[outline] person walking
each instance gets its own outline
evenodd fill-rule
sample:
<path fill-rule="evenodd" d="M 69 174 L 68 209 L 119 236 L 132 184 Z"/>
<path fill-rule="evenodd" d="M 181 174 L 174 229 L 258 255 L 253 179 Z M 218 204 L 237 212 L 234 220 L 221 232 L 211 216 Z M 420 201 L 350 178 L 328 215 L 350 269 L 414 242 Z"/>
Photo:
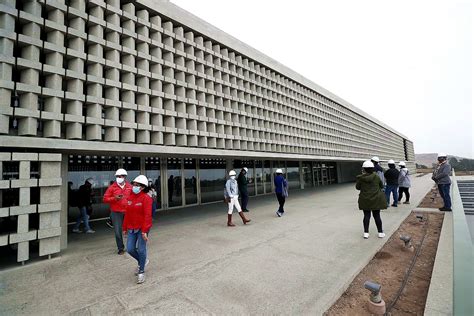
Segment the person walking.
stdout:
<path fill-rule="evenodd" d="M 104 195 L 103 200 L 104 203 L 109 204 L 110 210 L 110 217 L 114 230 L 116 243 L 119 255 L 124 255 L 124 244 L 123 240 L 122 227 L 124 219 L 124 215 L 126 210 L 128 198 L 130 195 L 132 187 L 126 180 L 127 175 L 127 171 L 123 169 L 118 169 L 115 173 L 116 180 L 108 187 Z"/>
<path fill-rule="evenodd" d="M 402 203 L 404 204 L 410 204 L 409 200 L 410 198 L 409 188 L 411 187 L 411 181 L 409 171 L 406 167 L 406 165 L 404 161 L 400 161 L 399 164 L 400 169 L 398 181 L 399 189 L 398 202 L 400 203 L 403 197 L 403 194 L 405 194 L 405 202 Z"/>
<path fill-rule="evenodd" d="M 444 203 L 443 207 L 439 208 L 440 211 L 452 211 L 451 206 L 450 188 L 451 184 L 450 174 L 451 172 L 451 167 L 447 160 L 447 155 L 444 153 L 438 153 L 438 163 L 433 172 L 432 179 L 437 185 L 440 195 L 442 198 Z"/>
<path fill-rule="evenodd" d="M 369 226 L 371 214 L 373 215 L 378 231 L 378 237 L 381 238 L 385 237 L 385 233 L 383 232 L 382 221 L 380 215 L 380 210 L 388 208 L 387 207 L 386 199 L 382 190 L 383 188 L 383 184 L 381 178 L 375 173 L 374 164 L 368 160 L 363 163 L 363 173 L 356 178 L 356 189 L 360 191 L 358 201 L 358 206 L 360 210 L 363 210 L 364 214 L 363 223 L 364 231 L 363 236 L 364 240 L 369 238 Z"/>
<path fill-rule="evenodd" d="M 152 199 L 152 218 L 154 218 L 156 212 L 157 206 L 157 201 L 158 195 L 152 180 L 150 179 L 149 178 L 148 185 L 146 192 Z"/>
<path fill-rule="evenodd" d="M 375 156 L 371 158 L 371 161 L 374 165 L 374 170 L 377 175 L 378 175 L 382 182 L 385 190 L 386 184 L 386 180 L 384 176 L 384 171 L 382 167 L 379 165 L 380 161 L 379 157 Z"/>
<path fill-rule="evenodd" d="M 238 186 L 238 190 L 240 194 L 241 200 L 241 207 L 243 212 L 250 212 L 247 208 L 249 198 L 248 189 L 248 184 L 249 182 L 247 176 L 248 168 L 244 166 L 241 170 L 237 179 Z"/>
<path fill-rule="evenodd" d="M 286 198 L 288 195 L 288 184 L 286 179 L 284 178 L 282 169 L 278 169 L 275 171 L 276 175 L 274 179 L 275 191 L 279 204 L 279 208 L 275 214 L 279 217 L 283 216 L 284 212 L 284 206 Z"/>
<path fill-rule="evenodd" d="M 80 186 L 76 196 L 77 200 L 76 200 L 80 213 L 78 217 L 75 225 L 73 229 L 73 233 L 79 233 L 83 232 L 79 228 L 82 221 L 84 223 L 85 233 L 96 233 L 91 228 L 89 224 L 89 217 L 88 210 L 91 210 L 92 206 L 92 202 L 91 200 L 93 196 L 92 187 L 94 182 L 92 178 L 86 179 L 84 184 Z"/>
<path fill-rule="evenodd" d="M 398 204 L 398 184 L 399 172 L 396 168 L 394 160 L 390 159 L 388 162 L 389 169 L 384 173 L 384 177 L 386 181 L 385 195 L 386 197 L 387 203 L 387 207 L 389 207 L 390 203 L 390 197 L 392 193 L 393 195 L 393 202 L 392 206 L 397 208 Z"/>
<path fill-rule="evenodd" d="M 251 221 L 250 219 L 247 219 L 243 213 L 238 200 L 239 191 L 238 188 L 238 184 L 236 178 L 236 173 L 233 169 L 229 173 L 229 179 L 226 181 L 224 193 L 225 200 L 228 205 L 228 217 L 227 226 L 231 227 L 235 226 L 232 221 L 232 217 L 234 206 L 237 210 L 242 220 L 244 225 Z"/>
<path fill-rule="evenodd" d="M 145 281 L 145 267 L 149 262 L 147 255 L 147 243 L 149 239 L 148 234 L 152 226 L 152 199 L 144 191 L 148 184 L 148 180 L 146 176 L 140 175 L 133 179 L 131 193 L 128 198 L 125 216 L 123 223 L 123 230 L 124 234 L 128 235 L 127 242 L 127 252 L 137 261 L 138 265 L 136 272 L 137 277 L 137 283 L 140 284 Z"/>

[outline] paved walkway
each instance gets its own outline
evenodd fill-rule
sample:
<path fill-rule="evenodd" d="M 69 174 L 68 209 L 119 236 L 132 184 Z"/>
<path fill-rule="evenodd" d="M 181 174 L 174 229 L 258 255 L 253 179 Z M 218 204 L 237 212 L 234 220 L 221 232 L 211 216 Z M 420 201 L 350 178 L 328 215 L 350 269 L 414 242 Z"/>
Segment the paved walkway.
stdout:
<path fill-rule="evenodd" d="M 160 216 L 152 231 L 149 251 L 151 263 L 148 267 L 146 283 L 139 285 L 135 284 L 135 261 L 129 257 L 116 255 L 112 230 L 104 228 L 93 235 L 79 235 L 81 242 L 71 241 L 69 249 L 58 258 L 0 272 L 0 314 L 60 314 L 89 315 L 138 313 L 143 314 L 304 314 L 321 314 L 337 299 L 353 278 L 370 260 L 386 239 L 377 239 L 375 225 L 371 222 L 371 239 L 362 239 L 362 212 L 357 210 L 357 192 L 352 184 L 344 184 L 290 193 L 284 218 L 277 218 L 275 213 L 277 202 L 274 196 L 258 197 L 250 200 L 252 224 L 245 226 L 235 217 L 236 228 L 226 228 L 226 208 L 222 203 L 180 210 Z M 382 212 L 384 228 L 388 236 L 392 234 L 410 211 L 410 206 L 403 206 Z M 430 176 L 413 177 L 412 205 L 414 208 L 432 186 Z"/>

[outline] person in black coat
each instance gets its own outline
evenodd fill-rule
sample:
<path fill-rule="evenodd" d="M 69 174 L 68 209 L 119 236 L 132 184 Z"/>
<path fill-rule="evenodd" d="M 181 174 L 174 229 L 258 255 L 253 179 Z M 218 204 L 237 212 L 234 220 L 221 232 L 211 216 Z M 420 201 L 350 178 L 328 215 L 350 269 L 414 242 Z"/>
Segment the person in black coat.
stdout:
<path fill-rule="evenodd" d="M 390 204 L 390 198 L 391 192 L 393 195 L 393 202 L 392 206 L 397 208 L 398 204 L 398 185 L 399 171 L 396 169 L 394 160 L 389 160 L 388 163 L 389 168 L 386 172 L 385 170 L 384 176 L 386 181 L 386 185 L 385 194 L 387 202 L 387 208 Z"/>
<path fill-rule="evenodd" d="M 76 203 L 78 207 L 80 212 L 73 230 L 74 233 L 81 233 L 81 230 L 79 228 L 82 221 L 85 228 L 85 233 L 96 233 L 91 228 L 89 224 L 89 217 L 88 210 L 91 209 L 91 199 L 93 195 L 92 190 L 93 182 L 93 178 L 88 178 L 83 185 L 81 185 L 76 195 Z"/>

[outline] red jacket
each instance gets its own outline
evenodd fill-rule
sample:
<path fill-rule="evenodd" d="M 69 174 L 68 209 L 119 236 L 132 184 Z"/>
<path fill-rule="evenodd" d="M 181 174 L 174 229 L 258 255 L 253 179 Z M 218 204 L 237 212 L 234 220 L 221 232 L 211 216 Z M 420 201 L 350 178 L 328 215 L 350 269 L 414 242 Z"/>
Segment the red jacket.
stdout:
<path fill-rule="evenodd" d="M 104 195 L 103 200 L 104 203 L 110 204 L 110 210 L 113 212 L 120 212 L 122 213 L 126 211 L 127 205 L 127 201 L 131 193 L 132 187 L 130 183 L 126 182 L 123 188 L 122 188 L 115 182 L 109 186 Z M 118 200 L 114 197 L 117 195 L 123 195 L 122 199 Z"/>
<path fill-rule="evenodd" d="M 147 193 L 144 193 L 143 191 L 137 194 L 131 193 L 128 199 L 128 203 L 125 214 L 123 224 L 123 230 L 125 231 L 129 229 L 140 229 L 141 232 L 148 233 L 152 225 L 152 200 Z"/>

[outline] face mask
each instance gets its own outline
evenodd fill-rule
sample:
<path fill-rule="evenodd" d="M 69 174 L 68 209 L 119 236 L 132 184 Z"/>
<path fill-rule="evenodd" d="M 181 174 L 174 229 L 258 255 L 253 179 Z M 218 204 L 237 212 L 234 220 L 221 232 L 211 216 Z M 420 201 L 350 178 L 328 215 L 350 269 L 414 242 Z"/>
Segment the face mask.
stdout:
<path fill-rule="evenodd" d="M 117 177 L 116 180 L 117 183 L 120 184 L 124 183 L 125 179 L 120 177 Z"/>
<path fill-rule="evenodd" d="M 132 191 L 135 195 L 136 194 L 140 193 L 141 189 L 139 186 L 134 186 L 132 187 Z"/>
<path fill-rule="evenodd" d="M 235 179 L 237 177 L 233 176 L 230 176 L 231 179 Z"/>

